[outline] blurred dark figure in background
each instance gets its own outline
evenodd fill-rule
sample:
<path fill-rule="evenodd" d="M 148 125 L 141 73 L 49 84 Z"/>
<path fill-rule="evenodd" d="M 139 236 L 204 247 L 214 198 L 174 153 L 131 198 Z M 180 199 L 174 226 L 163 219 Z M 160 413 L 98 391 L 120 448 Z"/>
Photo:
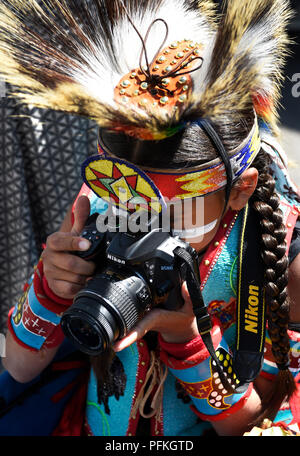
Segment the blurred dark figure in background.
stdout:
<path fill-rule="evenodd" d="M 1 195 L 0 202 L 0 332 L 4 332 L 9 307 L 17 300 L 25 280 L 40 255 L 43 243 L 49 234 L 58 228 L 67 209 L 81 186 L 80 165 L 87 155 L 94 153 L 96 146 L 96 131 L 92 122 L 85 119 L 34 108 L 30 109 L 17 105 L 14 99 L 9 98 L 4 84 L 2 82 L 0 104 L 0 151 L 1 157 L 0 180 Z"/>

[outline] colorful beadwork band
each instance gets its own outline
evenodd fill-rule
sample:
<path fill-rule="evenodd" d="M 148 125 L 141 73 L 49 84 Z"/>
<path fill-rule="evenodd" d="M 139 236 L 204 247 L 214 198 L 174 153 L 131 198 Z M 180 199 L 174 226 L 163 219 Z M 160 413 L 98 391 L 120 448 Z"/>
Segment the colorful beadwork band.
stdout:
<path fill-rule="evenodd" d="M 59 345 L 63 339 L 63 335 L 59 327 L 61 315 L 55 312 L 50 308 L 56 305 L 44 294 L 42 286 L 43 268 L 42 261 L 39 261 L 34 273 L 28 282 L 24 292 L 16 306 L 10 311 L 8 319 L 8 326 L 11 333 L 20 345 L 33 350 L 39 350 L 45 346 L 49 348 Z"/>
<path fill-rule="evenodd" d="M 82 164 L 82 176 L 87 186 L 93 190 L 96 195 L 109 202 L 129 212 L 135 210 L 138 205 L 143 207 L 147 210 L 159 213 L 164 203 L 164 199 L 161 193 L 152 180 L 140 169 L 132 164 L 120 159 L 98 155 L 89 158 Z"/>
<path fill-rule="evenodd" d="M 90 157 L 82 164 L 82 176 L 85 183 L 98 196 L 128 210 L 128 205 L 135 205 L 142 201 L 149 206 L 149 210 L 160 212 L 161 206 L 165 205 L 165 201 L 183 200 L 214 193 L 226 187 L 226 175 L 225 166 L 219 158 L 196 168 L 185 169 L 181 171 L 167 170 L 142 169 L 131 163 L 112 156 L 110 152 L 99 143 L 98 148 L 99 155 Z M 233 172 L 233 182 L 237 181 L 241 175 L 252 163 L 259 151 L 261 146 L 258 122 L 256 118 L 251 132 L 239 147 L 230 153 L 230 159 Z"/>
<path fill-rule="evenodd" d="M 169 370 L 178 380 L 181 385 L 190 396 L 196 412 L 202 419 L 212 421 L 219 420 L 235 412 L 240 402 L 248 392 L 248 385 L 246 385 L 243 391 L 231 393 L 227 391 L 223 386 L 214 363 L 200 337 L 197 343 L 194 342 L 194 349 L 195 353 L 182 360 L 178 359 L 173 350 L 172 344 L 165 343 L 160 337 L 161 354 L 160 354 L 162 361 L 168 366 Z M 224 372 L 230 384 L 235 390 L 239 385 L 239 381 L 233 370 L 232 363 L 232 355 L 225 339 L 223 336 L 219 327 L 219 323 L 215 321 L 212 332 L 213 343 L 216 349 L 216 354 Z"/>

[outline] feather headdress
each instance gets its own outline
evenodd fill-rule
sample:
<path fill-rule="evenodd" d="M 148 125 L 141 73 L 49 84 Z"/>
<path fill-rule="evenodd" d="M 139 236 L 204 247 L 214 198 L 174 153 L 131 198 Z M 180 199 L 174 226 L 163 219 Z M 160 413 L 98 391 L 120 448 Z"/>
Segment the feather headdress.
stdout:
<path fill-rule="evenodd" d="M 0 50 L 1 72 L 5 79 L 16 88 L 16 93 L 23 102 L 43 108 L 49 108 L 89 117 L 103 127 L 119 130 L 145 138 L 162 138 L 172 134 L 178 125 L 200 117 L 217 121 L 225 115 L 233 122 L 240 121 L 245 111 L 254 105 L 257 112 L 275 130 L 282 67 L 286 53 L 287 37 L 285 30 L 286 24 L 291 14 L 286 0 L 227 0 L 225 12 L 219 20 L 212 0 L 105 0 L 2 0 L 0 8 Z M 116 88 L 123 77 L 139 68 L 145 73 L 147 62 L 153 64 L 163 50 L 162 43 L 167 47 L 185 41 L 192 47 L 196 43 L 195 53 L 201 51 L 201 62 L 192 62 L 193 68 L 189 76 L 192 81 L 192 88 L 181 99 L 180 108 L 169 109 L 161 102 L 158 107 L 122 103 L 115 95 Z M 187 69 L 184 58 L 179 70 Z"/>

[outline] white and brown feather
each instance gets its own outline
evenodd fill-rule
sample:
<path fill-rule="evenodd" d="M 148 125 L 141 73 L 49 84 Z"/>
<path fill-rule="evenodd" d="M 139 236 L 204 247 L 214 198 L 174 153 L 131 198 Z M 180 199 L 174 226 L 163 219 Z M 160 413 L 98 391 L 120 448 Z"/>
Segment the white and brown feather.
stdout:
<path fill-rule="evenodd" d="M 175 113 L 171 117 L 163 111 L 153 113 L 134 107 L 116 105 L 113 95 L 115 86 L 124 75 L 138 66 L 142 45 L 119 0 L 26 0 L 2 0 L 0 7 L 0 47 L 1 73 L 15 88 L 15 93 L 23 102 L 44 108 L 49 108 L 89 117 L 105 128 L 120 125 L 137 126 L 159 131 L 172 124 L 198 116 L 209 117 L 215 120 L 225 115 L 233 121 L 240 119 L 251 104 L 253 94 L 260 93 L 275 100 L 274 119 L 279 98 L 279 85 L 282 79 L 282 70 L 288 41 L 285 29 L 291 14 L 287 0 L 229 0 L 223 17 L 219 20 L 215 12 L 214 2 L 207 0 L 128 0 L 124 2 L 133 22 L 143 37 L 152 21 L 160 17 L 167 22 L 169 29 L 168 42 L 187 39 L 204 44 L 202 68 L 192 74 L 194 86 L 193 95 L 180 115 Z M 147 52 L 150 60 L 154 57 L 163 39 L 165 31 L 160 23 L 155 23 L 147 42 Z"/>

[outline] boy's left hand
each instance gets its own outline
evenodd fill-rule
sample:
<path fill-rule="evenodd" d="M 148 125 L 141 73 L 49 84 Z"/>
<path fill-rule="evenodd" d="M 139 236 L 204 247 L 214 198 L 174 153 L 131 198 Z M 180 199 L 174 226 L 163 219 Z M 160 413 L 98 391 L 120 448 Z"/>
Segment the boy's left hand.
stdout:
<path fill-rule="evenodd" d="M 199 335 L 195 316 L 193 312 L 192 305 L 187 288 L 186 283 L 184 283 L 182 287 L 182 294 L 184 301 L 183 307 L 176 311 L 170 311 L 160 308 L 156 308 L 152 310 L 143 317 L 127 336 L 116 342 L 113 346 L 114 351 L 118 352 L 129 346 L 140 339 L 144 337 L 147 332 L 152 331 L 159 332 L 165 341 L 169 343 L 186 343 L 193 339 Z"/>

